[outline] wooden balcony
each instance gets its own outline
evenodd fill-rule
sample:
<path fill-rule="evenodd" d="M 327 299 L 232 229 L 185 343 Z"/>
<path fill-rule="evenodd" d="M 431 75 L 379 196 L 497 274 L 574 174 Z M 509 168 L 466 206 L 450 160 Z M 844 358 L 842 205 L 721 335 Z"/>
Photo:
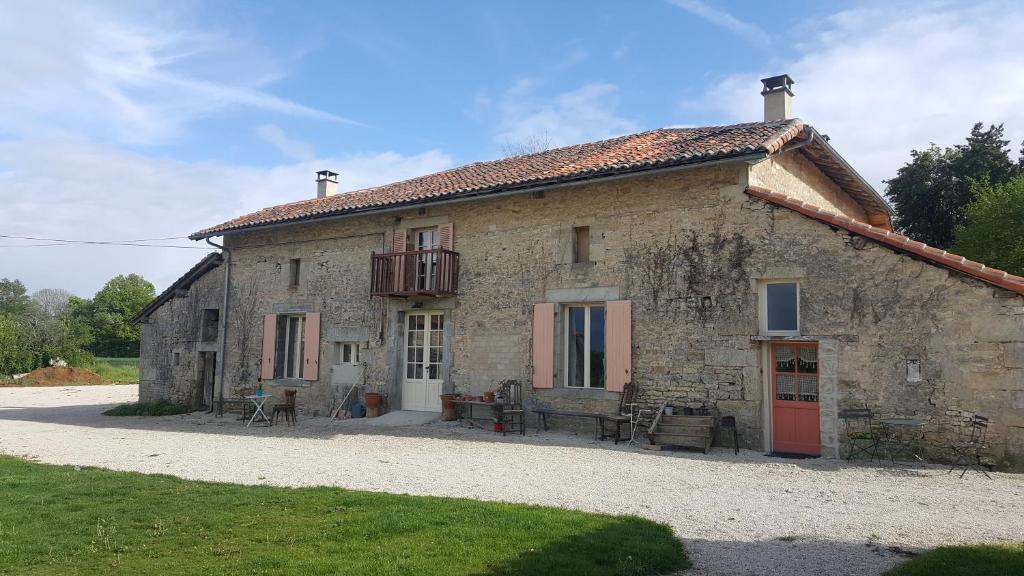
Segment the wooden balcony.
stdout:
<path fill-rule="evenodd" d="M 371 296 L 397 296 L 401 297 L 418 296 L 452 296 L 457 294 L 459 271 L 459 253 L 444 249 L 434 249 L 376 254 L 371 255 Z"/>

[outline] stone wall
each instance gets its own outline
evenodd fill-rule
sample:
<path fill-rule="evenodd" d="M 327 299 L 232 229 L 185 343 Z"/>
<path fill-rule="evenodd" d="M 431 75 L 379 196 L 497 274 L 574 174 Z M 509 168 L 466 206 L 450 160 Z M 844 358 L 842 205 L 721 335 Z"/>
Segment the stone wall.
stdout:
<path fill-rule="evenodd" d="M 199 356 L 201 352 L 216 353 L 219 345 L 216 338 L 204 341 L 202 334 L 203 310 L 215 309 L 220 313 L 223 290 L 223 264 L 196 280 L 185 294 L 173 297 L 156 310 L 142 326 L 141 339 L 139 401 L 151 401 L 159 399 L 169 399 L 198 409 L 206 406 L 200 383 L 201 360 Z"/>
<path fill-rule="evenodd" d="M 763 279 L 793 278 L 801 282 L 802 337 L 820 342 L 823 450 L 829 456 L 840 450 L 839 408 L 869 406 L 887 415 L 919 416 L 929 421 L 927 432 L 936 439 L 949 435 L 971 413 L 993 416 L 994 455 L 1004 465 L 1024 458 L 1024 299 L 750 197 L 743 192 L 750 181 L 791 194 L 796 189 L 820 189 L 847 213 L 856 212 L 797 155 L 749 167 L 742 164 L 670 172 L 507 197 L 337 219 L 227 236 L 234 260 L 232 291 L 249 290 L 247 312 L 232 313 L 228 339 L 226 394 L 253 383 L 258 372 L 263 314 L 313 310 L 323 314 L 319 379 L 267 383 L 298 389 L 301 411 L 326 414 L 339 400 L 330 383 L 330 334 L 360 330 L 367 335 L 363 348 L 367 385 L 391 393 L 393 409 L 400 406 L 398 313 L 411 307 L 445 310 L 450 332 L 451 367 L 446 388 L 481 393 L 507 377 L 530 382 L 532 304 L 547 301 L 562 303 L 594 294 L 633 301 L 633 371 L 645 405 L 706 406 L 737 417 L 743 446 L 761 450 L 769 448 L 771 418 L 765 358 L 769 340 L 758 334 L 758 291 Z M 461 266 L 459 296 L 445 300 L 369 298 L 370 253 L 384 251 L 394 230 L 432 223 L 453 222 Z M 619 395 L 603 391 L 566 389 L 558 353 L 554 390 L 528 390 L 528 402 L 606 412 L 616 407 Z M 590 225 L 590 263 L 572 263 L 572 228 Z M 299 287 L 288 287 L 288 260 L 300 257 L 304 272 Z M 922 381 L 906 382 L 907 361 L 920 362 Z M 243 355 L 239 341 L 248 326 L 249 346 Z M 560 328 L 555 347 L 562 348 Z"/>
<path fill-rule="evenodd" d="M 784 191 L 789 196 L 864 222 L 868 221 L 867 212 L 858 204 L 815 165 L 798 150 L 778 154 L 750 167 L 749 184 L 777 191 Z"/>

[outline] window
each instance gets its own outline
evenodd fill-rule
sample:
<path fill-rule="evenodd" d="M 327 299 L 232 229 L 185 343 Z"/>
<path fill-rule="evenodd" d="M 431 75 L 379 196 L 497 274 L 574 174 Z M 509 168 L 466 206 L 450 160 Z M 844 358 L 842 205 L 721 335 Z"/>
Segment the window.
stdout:
<path fill-rule="evenodd" d="M 429 252 L 416 254 L 416 290 L 433 290 L 436 284 L 437 262 L 437 252 Z M 413 230 L 413 237 L 416 251 L 431 251 L 439 248 L 439 236 L 437 227 Z"/>
<path fill-rule="evenodd" d="M 336 360 L 335 364 L 339 365 L 344 364 L 359 364 L 359 348 L 358 343 L 352 342 L 336 342 Z"/>
<path fill-rule="evenodd" d="M 768 335 L 798 335 L 800 330 L 799 317 L 799 286 L 797 282 L 771 282 L 763 284 L 761 296 L 761 330 Z"/>
<path fill-rule="evenodd" d="M 567 387 L 584 388 L 605 388 L 606 361 L 605 346 L 605 308 L 603 304 L 597 305 L 581 304 L 564 307 L 565 327 L 565 370 Z"/>
<path fill-rule="evenodd" d="M 589 254 L 590 246 L 590 230 L 589 226 L 573 227 L 573 263 L 590 263 L 590 258 Z"/>
<path fill-rule="evenodd" d="M 219 309 L 204 309 L 202 313 L 201 340 L 207 342 L 216 341 L 218 337 Z"/>
<path fill-rule="evenodd" d="M 299 285 L 301 264 L 301 259 L 291 259 L 289 265 L 289 287 L 298 287 Z"/>
<path fill-rule="evenodd" d="M 274 377 L 297 379 L 303 377 L 301 372 L 304 355 L 305 337 L 305 315 L 282 315 L 277 316 L 277 326 Z"/>
<path fill-rule="evenodd" d="M 178 366 L 176 365 L 180 365 L 180 353 L 178 352 L 174 352 L 173 355 L 173 365 Z"/>

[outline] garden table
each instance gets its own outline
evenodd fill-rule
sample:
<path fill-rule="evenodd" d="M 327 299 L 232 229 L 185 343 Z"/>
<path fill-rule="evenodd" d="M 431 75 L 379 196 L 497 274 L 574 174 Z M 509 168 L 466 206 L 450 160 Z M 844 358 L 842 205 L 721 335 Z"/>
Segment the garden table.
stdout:
<path fill-rule="evenodd" d="M 924 461 L 924 458 L 917 454 L 917 448 L 923 438 L 923 434 L 919 431 L 927 424 L 924 420 L 909 418 L 886 418 L 879 420 L 885 430 L 882 440 L 892 462 L 895 466 L 897 456 L 911 456 L 920 461 Z"/>
<path fill-rule="evenodd" d="M 473 406 L 483 406 L 491 408 L 494 422 L 500 422 L 504 405 L 497 402 L 489 402 L 478 400 L 455 400 L 454 402 L 458 408 L 458 416 L 460 421 L 466 422 L 475 427 L 483 429 L 489 429 L 473 420 Z"/>
<path fill-rule="evenodd" d="M 246 427 L 250 427 L 256 419 L 257 417 L 261 417 L 260 423 L 265 423 L 270 426 L 271 421 L 264 412 L 263 407 L 272 396 L 269 394 L 264 394 L 260 395 L 249 395 L 244 397 L 254 405 L 254 411 L 253 415 L 246 424 Z"/>

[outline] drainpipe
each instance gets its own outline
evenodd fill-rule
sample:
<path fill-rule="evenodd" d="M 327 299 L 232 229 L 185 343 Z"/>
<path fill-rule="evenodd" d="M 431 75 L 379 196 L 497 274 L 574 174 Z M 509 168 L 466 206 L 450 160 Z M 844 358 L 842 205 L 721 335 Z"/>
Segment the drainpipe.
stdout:
<path fill-rule="evenodd" d="M 232 255 L 230 250 L 211 241 L 209 237 L 204 240 L 210 245 L 221 250 L 226 256 L 222 305 L 221 314 L 221 324 L 220 328 L 217 364 L 217 375 L 215 386 L 219 401 L 224 401 L 223 388 L 225 372 L 225 355 L 229 316 L 229 301 L 231 286 Z M 214 402 L 211 396 L 209 413 L 214 411 Z"/>

